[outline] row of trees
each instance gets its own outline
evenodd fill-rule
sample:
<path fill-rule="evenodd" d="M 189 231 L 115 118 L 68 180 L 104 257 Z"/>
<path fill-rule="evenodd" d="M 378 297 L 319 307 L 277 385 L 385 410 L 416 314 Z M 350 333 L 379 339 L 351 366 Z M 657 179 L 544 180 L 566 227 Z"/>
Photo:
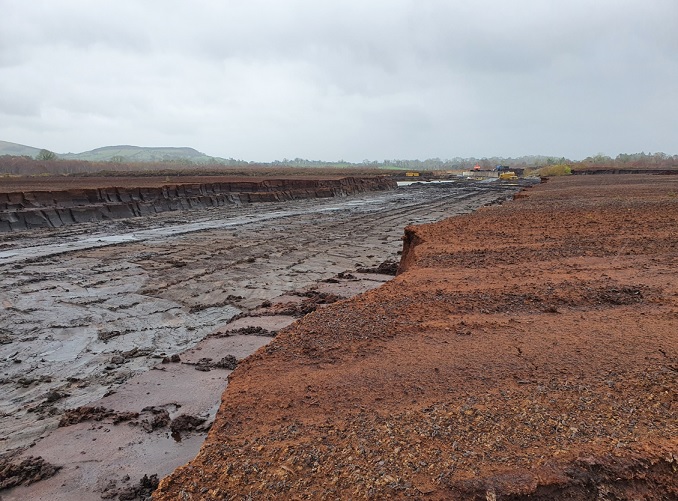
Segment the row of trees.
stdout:
<path fill-rule="evenodd" d="M 57 155 L 48 150 L 41 150 L 35 158 L 24 156 L 0 156 L 0 174 L 23 175 L 81 175 L 101 173 L 150 173 L 168 171 L 175 174 L 195 174 L 221 171 L 230 173 L 235 169 L 242 173 L 252 170 L 271 170 L 283 168 L 293 169 L 337 169 L 366 171 L 387 170 L 445 171 L 468 170 L 477 165 L 486 168 L 492 168 L 498 165 L 506 165 L 516 168 L 535 169 L 546 166 L 559 165 L 567 165 L 573 168 L 611 168 L 622 169 L 627 168 L 678 169 L 678 155 L 668 155 L 664 153 L 647 153 L 621 154 L 614 158 L 600 154 L 575 163 L 563 157 L 529 156 L 514 158 L 495 157 L 485 158 L 460 158 L 448 159 L 432 158 L 424 160 L 393 160 L 375 161 L 365 160 L 356 164 L 342 160 L 334 162 L 301 159 L 301 158 L 277 160 L 269 163 L 258 163 L 232 159 L 215 159 L 211 162 L 193 162 L 189 159 L 158 162 L 127 162 L 120 157 L 111 161 L 97 162 L 59 159 Z"/>
<path fill-rule="evenodd" d="M 238 167 L 242 170 L 243 163 L 248 168 L 257 168 L 263 165 L 245 162 L 231 164 L 223 163 L 194 163 L 190 161 L 136 162 L 126 162 L 121 160 L 100 162 L 61 159 L 55 156 L 40 152 L 35 158 L 24 156 L 12 156 L 8 155 L 0 156 L 0 175 L 84 175 L 109 173 L 114 174 L 144 173 L 151 174 L 168 171 L 173 174 L 178 175 L 185 173 L 190 174 L 196 174 L 206 171 L 214 171 Z"/>
<path fill-rule="evenodd" d="M 577 164 L 587 166 L 597 166 L 619 168 L 661 168 L 659 169 L 678 167 L 678 155 L 670 155 L 662 152 L 650 153 L 641 152 L 630 154 L 619 154 L 614 158 L 601 154 L 586 158 Z"/>
<path fill-rule="evenodd" d="M 334 162 L 328 162 L 296 158 L 292 160 L 285 159 L 273 161 L 270 165 L 293 167 L 336 167 L 361 166 L 382 169 L 425 170 L 467 170 L 476 165 L 486 168 L 492 168 L 498 165 L 505 165 L 529 169 L 547 166 L 560 165 L 586 166 L 591 165 L 608 166 L 618 168 L 665 168 L 678 167 L 678 155 L 669 155 L 663 152 L 653 153 L 620 154 L 615 158 L 600 154 L 589 157 L 581 161 L 575 161 L 562 157 L 532 155 L 513 158 L 502 157 L 464 158 L 458 157 L 450 159 L 431 158 L 424 160 L 405 160 L 401 159 L 380 161 L 364 160 L 356 164 L 341 160 Z"/>

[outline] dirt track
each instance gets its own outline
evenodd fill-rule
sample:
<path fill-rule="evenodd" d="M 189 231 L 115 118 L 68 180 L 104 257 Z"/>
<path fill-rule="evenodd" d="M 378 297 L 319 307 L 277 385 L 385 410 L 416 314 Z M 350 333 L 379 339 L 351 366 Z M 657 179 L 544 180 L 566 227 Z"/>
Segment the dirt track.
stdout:
<path fill-rule="evenodd" d="M 36 456 L 62 469 L 51 478 L 2 492 L 3 499 L 99 499 L 101 495 L 124 496 L 147 474 L 166 475 L 196 454 L 217 408 L 231 368 L 229 355 L 241 360 L 271 339 L 247 328 L 257 327 L 275 331 L 295 320 L 294 314 L 312 309 L 332 295 L 349 297 L 379 285 L 391 277 L 355 271 L 375 267 L 387 259 L 398 259 L 403 225 L 441 220 L 511 196 L 518 187 L 479 183 L 418 186 L 337 199 L 309 200 L 158 214 L 153 216 L 22 232 L 0 237 L 0 324 L 3 398 L 0 419 L 3 450 L 10 451 L 36 443 L 12 459 L 12 465 Z M 203 422 L 175 434 L 171 426 L 184 414 Z M 32 476 L 34 471 L 55 471 L 33 459 L 26 464 Z M 82 406 L 95 407 L 72 416 L 64 411 Z M 232 320 L 235 315 L 254 311 L 255 316 Z M 311 297 L 289 296 L 290 291 L 309 293 Z M 178 353 L 180 362 L 160 363 Z M 245 328 L 226 337 L 224 332 Z M 68 415 L 65 426 L 55 428 Z"/>
<path fill-rule="evenodd" d="M 232 375 L 214 426 L 198 458 L 162 481 L 156 499 L 388 499 L 632 499 L 663 500 L 678 499 L 678 279 L 678 179 L 674 176 L 628 176 L 559 177 L 532 189 L 514 202 L 436 224 L 409 228 L 401 275 L 378 289 L 308 315 L 240 365 Z"/>

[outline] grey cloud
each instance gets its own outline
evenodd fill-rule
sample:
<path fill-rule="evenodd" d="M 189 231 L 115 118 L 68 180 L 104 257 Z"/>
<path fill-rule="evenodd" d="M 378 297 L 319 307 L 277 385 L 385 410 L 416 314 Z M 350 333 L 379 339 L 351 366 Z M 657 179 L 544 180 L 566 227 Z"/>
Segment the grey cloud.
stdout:
<path fill-rule="evenodd" d="M 107 1 L 93 3 L 80 1 L 32 2 L 20 2 L 8 0 L 10 7 L 4 9 L 5 15 L 0 23 L 2 27 L 3 48 L 10 46 L 39 47 L 44 44 L 69 46 L 75 48 L 89 48 L 105 46 L 121 50 L 138 51 L 147 50 L 150 46 L 147 35 L 144 31 L 142 19 L 150 13 L 145 9 L 139 8 L 139 4 L 128 2 L 115 3 Z"/>
<path fill-rule="evenodd" d="M 29 97 L 3 92 L 0 88 L 0 114 L 9 115 L 7 116 L 31 117 L 35 117 L 39 115 L 39 108 Z"/>
<path fill-rule="evenodd" d="M 0 138 L 25 142 L 22 137 L 64 141 L 64 149 L 77 150 L 119 142 L 188 145 L 216 155 L 262 160 L 286 157 L 345 158 L 441 157 L 548 153 L 578 157 L 602 151 L 612 154 L 631 149 L 669 149 L 675 136 L 678 95 L 675 84 L 678 68 L 678 4 L 673 0 L 614 0 L 547 2 L 541 0 L 501 1 L 404 0 L 324 2 L 301 0 L 102 1 L 60 0 L 27 2 L 4 0 L 0 29 L 0 88 L 22 97 L 0 107 L 28 118 L 0 128 Z"/>

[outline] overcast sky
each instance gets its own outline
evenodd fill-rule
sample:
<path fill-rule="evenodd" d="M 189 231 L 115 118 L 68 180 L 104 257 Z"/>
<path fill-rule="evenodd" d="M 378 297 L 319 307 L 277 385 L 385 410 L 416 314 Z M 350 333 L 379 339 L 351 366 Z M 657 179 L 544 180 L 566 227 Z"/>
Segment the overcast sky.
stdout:
<path fill-rule="evenodd" d="M 61 152 L 78 152 L 108 145 L 189 146 L 211 155 L 258 161 L 290 158 L 363 160 L 508 156 L 543 154 L 580 159 L 590 155 L 647 152 L 678 153 L 678 0 L 657 0 L 177 0 L 0 0 L 0 139 Z"/>

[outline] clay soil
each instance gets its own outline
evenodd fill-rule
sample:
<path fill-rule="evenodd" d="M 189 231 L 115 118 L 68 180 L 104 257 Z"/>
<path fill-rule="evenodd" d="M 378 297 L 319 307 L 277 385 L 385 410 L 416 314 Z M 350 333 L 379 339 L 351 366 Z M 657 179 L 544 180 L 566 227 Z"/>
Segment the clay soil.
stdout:
<path fill-rule="evenodd" d="M 154 500 L 261 499 L 628 499 L 665 500 L 678 498 L 678 279 L 678 176 L 623 175 L 557 178 L 523 192 L 517 200 L 437 223 L 407 228 L 400 274 L 382 287 L 307 315 L 239 365 L 231 375 L 215 422 L 198 458 L 161 481 Z"/>

